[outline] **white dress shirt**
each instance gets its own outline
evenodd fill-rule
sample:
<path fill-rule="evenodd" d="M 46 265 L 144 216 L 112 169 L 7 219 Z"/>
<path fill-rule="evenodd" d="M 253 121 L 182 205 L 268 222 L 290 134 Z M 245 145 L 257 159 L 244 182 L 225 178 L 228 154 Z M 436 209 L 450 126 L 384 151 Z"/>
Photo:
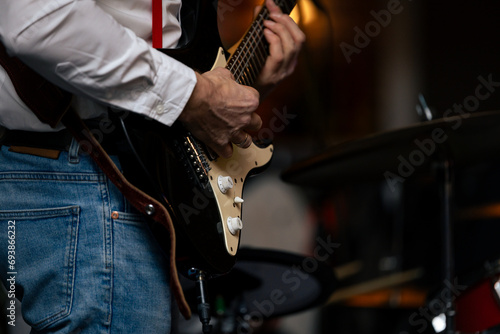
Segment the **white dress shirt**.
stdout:
<path fill-rule="evenodd" d="M 17 56 L 42 75 L 66 90 L 74 93 L 73 105 L 83 118 L 97 117 L 106 112 L 107 106 L 136 112 L 150 117 L 168 125 L 172 124 L 184 108 L 196 83 L 196 77 L 194 71 L 151 47 L 152 27 L 151 12 L 152 0 L 0 0 L 0 38 L 11 55 Z M 50 127 L 40 122 L 18 97 L 5 71 L 0 66 L 0 124 L 8 128 L 35 131 L 51 131 Z M 163 0 L 163 45 L 166 49 L 175 47 L 181 34 L 179 14 L 182 0 Z"/>

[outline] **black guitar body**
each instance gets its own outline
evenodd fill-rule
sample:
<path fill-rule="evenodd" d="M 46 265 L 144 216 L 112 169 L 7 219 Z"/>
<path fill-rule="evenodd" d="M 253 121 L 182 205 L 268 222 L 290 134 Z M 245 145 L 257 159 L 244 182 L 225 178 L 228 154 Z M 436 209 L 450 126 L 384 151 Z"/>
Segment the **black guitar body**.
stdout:
<path fill-rule="evenodd" d="M 192 267 L 214 275 L 226 273 L 234 266 L 236 258 L 226 251 L 222 229 L 222 220 L 214 194 L 213 190 L 204 173 L 196 172 L 197 168 L 190 157 L 192 153 L 192 146 L 185 145 L 186 139 L 191 137 L 180 128 L 169 128 L 151 120 L 147 120 L 142 117 L 131 114 L 124 118 L 125 127 L 141 162 L 138 162 L 135 156 L 128 156 L 125 173 L 128 179 L 142 190 L 151 195 L 164 204 L 170 212 L 176 231 L 177 266 L 179 271 L 185 275 Z M 151 221 L 150 228 L 163 249 L 169 250 L 169 237 L 162 225 Z"/>

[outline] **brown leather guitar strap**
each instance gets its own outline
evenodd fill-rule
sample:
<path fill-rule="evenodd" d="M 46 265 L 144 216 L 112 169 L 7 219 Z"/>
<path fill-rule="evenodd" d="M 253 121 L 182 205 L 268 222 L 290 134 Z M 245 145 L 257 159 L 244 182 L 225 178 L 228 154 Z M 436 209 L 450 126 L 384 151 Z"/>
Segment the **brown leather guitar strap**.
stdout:
<path fill-rule="evenodd" d="M 75 111 L 69 107 L 71 99 L 71 94 L 62 90 L 49 82 L 25 65 L 18 59 L 8 55 L 2 43 L 0 43 L 0 64 L 7 72 L 19 96 L 41 121 L 54 127 L 61 122 L 72 134 L 78 141 L 82 150 L 90 156 L 125 197 L 135 208 L 145 215 L 159 223 L 169 232 L 170 242 L 170 255 L 169 259 L 170 269 L 170 286 L 182 315 L 188 320 L 191 316 L 191 310 L 185 299 L 178 275 L 176 264 L 176 241 L 174 227 L 170 214 L 162 204 L 130 183 L 119 170 L 83 121 Z"/>

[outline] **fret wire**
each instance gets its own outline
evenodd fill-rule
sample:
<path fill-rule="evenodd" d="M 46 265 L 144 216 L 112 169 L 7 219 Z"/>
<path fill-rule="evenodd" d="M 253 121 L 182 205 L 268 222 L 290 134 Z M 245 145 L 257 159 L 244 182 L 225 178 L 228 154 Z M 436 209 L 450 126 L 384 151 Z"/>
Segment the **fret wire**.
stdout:
<path fill-rule="evenodd" d="M 243 72 L 241 77 L 240 78 L 241 83 L 240 81 L 240 83 L 248 86 L 249 84 L 248 79 L 246 77 L 244 72 Z"/>
<path fill-rule="evenodd" d="M 257 18 L 252 25 L 252 26 L 249 31 L 249 33 L 250 35 L 255 33 L 255 29 L 257 25 L 262 26 L 263 26 L 263 19 L 268 16 L 268 12 L 266 8 L 264 7 L 262 11 L 259 14 Z M 238 49 L 242 48 L 247 46 L 248 40 L 246 37 Z M 244 64 L 243 63 L 239 63 L 238 66 L 244 66 Z M 228 68 L 232 71 L 235 70 L 233 66 L 232 68 Z"/>
<path fill-rule="evenodd" d="M 259 39 L 258 48 L 257 46 L 256 55 L 257 53 L 259 57 L 262 62 L 265 63 L 266 60 L 269 53 L 268 49 L 266 48 L 266 44 L 265 44 L 261 42 L 264 37 L 260 36 Z"/>
<path fill-rule="evenodd" d="M 238 79 L 238 81 L 243 81 L 244 78 L 242 77 L 244 76 L 243 67 L 238 66 L 237 70 L 236 71 L 237 75 L 234 76 Z M 240 82 L 242 83 L 244 82 Z"/>
<path fill-rule="evenodd" d="M 240 78 L 238 79 L 242 79 L 244 74 L 243 67 L 239 67 L 237 71 L 238 75 L 234 77 Z"/>
<path fill-rule="evenodd" d="M 243 60 L 246 60 L 240 64 L 238 64 L 244 68 L 248 67 L 251 62 L 254 57 L 253 53 L 255 52 L 255 49 L 262 43 L 255 44 L 254 42 L 254 47 L 252 48 L 248 45 L 253 41 L 251 40 L 255 40 L 255 29 L 249 31 L 249 34 L 242 44 L 244 44 L 243 47 L 247 52 L 247 54 L 252 54 L 252 57 L 247 57 Z M 251 81 L 253 84 L 253 82 L 258 74 L 259 73 L 255 74 L 255 71 L 253 72 Z M 263 41 L 262 40 L 259 35 L 259 42 Z M 250 53 L 251 48 L 254 52 Z M 259 71 L 260 73 L 260 68 Z"/>
<path fill-rule="evenodd" d="M 248 71 L 251 78 L 252 83 L 253 85 L 253 81 L 254 83 L 258 75 L 258 71 L 256 71 L 255 67 L 251 65 L 248 67 Z"/>
<path fill-rule="evenodd" d="M 246 73 L 247 72 L 250 85 L 254 83 L 256 78 L 250 67 L 247 67 Z"/>
<path fill-rule="evenodd" d="M 244 40 L 241 47 L 244 54 L 248 56 L 244 56 L 242 62 L 237 65 L 243 68 L 247 66 L 251 58 L 252 52 L 255 48 L 255 45 L 253 48 L 251 45 L 251 40 L 250 42 L 248 41 L 252 39 L 253 35 L 253 30 L 248 37 Z"/>
<path fill-rule="evenodd" d="M 252 79 L 253 78 L 256 76 L 255 73 L 255 69 L 252 65 L 250 59 L 249 64 L 247 67 L 247 71 Z"/>
<path fill-rule="evenodd" d="M 262 33 L 264 20 L 269 19 L 269 11 L 264 6 L 254 21 L 247 34 L 226 67 L 231 71 L 239 83 L 247 85 L 251 85 L 256 79 L 262 69 L 269 54 L 269 46 Z M 278 0 L 274 2 L 282 8 L 284 12 L 289 14 L 295 3 L 295 1 L 284 1 Z"/>
<path fill-rule="evenodd" d="M 243 67 L 243 73 L 244 73 L 246 78 L 247 78 L 246 82 L 250 85 L 252 84 L 255 78 L 255 72 L 250 64 L 250 62 L 248 59 L 246 62 L 246 66 Z"/>
<path fill-rule="evenodd" d="M 256 41 L 254 37 L 255 42 L 254 43 L 256 46 L 254 50 L 254 59 L 256 59 L 261 70 L 265 63 L 265 59 L 262 58 L 261 49 L 261 44 L 262 39 L 259 37 L 258 41 L 257 39 Z"/>
<path fill-rule="evenodd" d="M 259 64 L 258 60 L 256 57 L 256 50 L 258 46 L 254 35 L 252 35 L 250 39 L 251 39 L 252 52 L 250 54 L 249 62 L 251 65 L 252 70 L 255 74 L 256 71 L 256 77 L 262 68 L 261 64 Z"/>
<path fill-rule="evenodd" d="M 237 67 L 237 68 L 231 71 L 235 77 L 236 78 L 240 78 L 241 76 L 241 67 Z"/>
<path fill-rule="evenodd" d="M 241 73 L 241 76 L 240 76 L 243 83 L 244 84 L 248 86 L 252 85 L 251 84 L 251 80 L 248 77 L 248 75 L 244 68 Z"/>
<path fill-rule="evenodd" d="M 245 64 L 245 57 L 243 56 L 239 57 L 241 58 L 237 65 L 235 69 L 236 72 L 239 73 L 239 76 L 242 76 L 244 72 L 245 67 L 244 62 Z M 242 50 L 243 55 L 245 51 L 244 49 L 243 49 Z"/>
<path fill-rule="evenodd" d="M 237 76 L 236 77 L 236 81 L 240 83 L 241 84 L 243 84 L 243 78 L 241 73 Z"/>
<path fill-rule="evenodd" d="M 242 70 L 240 78 L 241 84 L 249 86 L 247 85 L 249 85 L 248 82 L 248 78 L 246 77 L 246 73 L 243 71 Z"/>
<path fill-rule="evenodd" d="M 268 8 L 264 8 L 258 16 L 254 22 L 251 29 L 250 28 L 249 35 L 261 34 L 261 31 L 255 31 L 259 28 L 262 30 L 263 26 L 263 21 L 269 17 L 269 15 L 267 9 Z"/>
<path fill-rule="evenodd" d="M 243 44 L 244 40 L 243 40 L 239 47 L 237 49 L 233 58 L 234 59 L 236 58 L 234 57 L 239 57 L 239 54 L 241 54 L 240 50 L 242 50 L 244 46 Z M 237 68 L 233 67 L 240 65 L 240 62 L 235 62 L 234 66 L 229 67 L 229 70 L 234 73 L 237 71 Z"/>

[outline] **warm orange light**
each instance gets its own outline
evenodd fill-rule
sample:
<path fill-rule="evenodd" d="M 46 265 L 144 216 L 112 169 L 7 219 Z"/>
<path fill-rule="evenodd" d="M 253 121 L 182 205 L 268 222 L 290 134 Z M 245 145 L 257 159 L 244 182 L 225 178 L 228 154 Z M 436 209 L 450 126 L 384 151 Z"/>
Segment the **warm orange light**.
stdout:
<path fill-rule="evenodd" d="M 304 25 L 310 24 L 312 22 L 317 18 L 317 9 L 311 0 L 299 0 L 296 6 L 290 15 L 295 22 Z"/>

